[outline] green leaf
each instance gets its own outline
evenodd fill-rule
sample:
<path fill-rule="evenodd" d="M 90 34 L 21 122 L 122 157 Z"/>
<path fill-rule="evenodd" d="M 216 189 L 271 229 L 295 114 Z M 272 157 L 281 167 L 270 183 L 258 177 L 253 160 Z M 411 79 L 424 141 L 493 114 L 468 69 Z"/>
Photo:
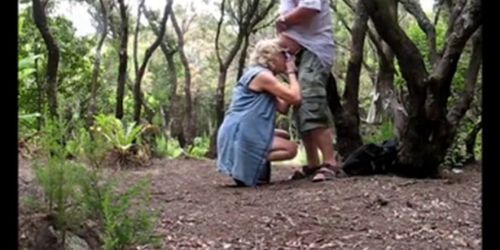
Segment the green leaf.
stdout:
<path fill-rule="evenodd" d="M 39 113 L 33 113 L 31 114 L 19 115 L 19 117 L 18 117 L 20 120 L 29 119 L 40 117 L 41 117 L 41 114 Z"/>
<path fill-rule="evenodd" d="M 25 33 L 23 33 L 23 29 L 25 18 L 24 16 L 20 15 L 19 14 L 18 21 L 18 26 L 19 36 L 21 36 Z"/>

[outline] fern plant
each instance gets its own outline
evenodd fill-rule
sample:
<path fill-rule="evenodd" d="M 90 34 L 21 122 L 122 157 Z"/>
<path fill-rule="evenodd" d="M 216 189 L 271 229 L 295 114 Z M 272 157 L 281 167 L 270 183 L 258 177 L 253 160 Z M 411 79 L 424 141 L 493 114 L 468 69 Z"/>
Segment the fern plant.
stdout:
<path fill-rule="evenodd" d="M 122 123 L 122 122 L 113 116 L 109 115 L 104 115 L 100 114 L 95 117 L 96 126 L 91 129 L 95 130 L 99 134 L 104 137 L 107 142 L 112 146 L 114 151 L 117 155 L 119 165 L 123 166 L 132 161 L 133 162 L 138 163 L 137 159 L 133 158 L 134 154 L 132 151 L 133 146 L 138 146 L 135 148 L 140 148 L 140 139 L 139 137 L 144 130 L 144 126 L 140 125 L 137 125 L 133 122 L 125 126 Z"/>
<path fill-rule="evenodd" d="M 168 140 L 165 135 L 160 135 L 155 138 L 155 144 L 154 151 L 157 156 L 160 157 L 176 158 L 180 156 L 181 155 L 183 151 L 178 142 L 178 141 L 172 138 L 168 138 Z"/>
<path fill-rule="evenodd" d="M 205 137 L 196 137 L 193 142 L 193 146 L 190 148 L 189 153 L 192 156 L 199 158 L 203 158 L 206 154 L 208 152 L 210 143 L 210 138 L 207 136 L 203 136 Z"/>
<path fill-rule="evenodd" d="M 142 132 L 143 132 L 144 128 L 141 124 L 136 126 L 135 122 L 130 123 L 126 128 L 122 123 L 122 122 L 113 116 L 100 114 L 102 115 L 96 116 L 96 123 L 97 127 L 96 130 L 106 138 L 108 142 L 112 144 L 115 148 L 121 152 L 125 152 L 129 150 Z"/>

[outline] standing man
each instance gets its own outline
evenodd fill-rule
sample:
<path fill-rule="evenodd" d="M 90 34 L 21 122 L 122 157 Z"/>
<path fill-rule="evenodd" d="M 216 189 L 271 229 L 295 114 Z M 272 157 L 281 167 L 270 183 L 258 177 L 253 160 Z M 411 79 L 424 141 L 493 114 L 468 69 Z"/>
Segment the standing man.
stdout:
<path fill-rule="evenodd" d="M 298 67 L 298 77 L 302 90 L 303 104 L 294 110 L 294 120 L 305 148 L 308 164 L 295 172 L 291 179 L 303 178 L 314 175 L 312 181 L 321 181 L 333 178 L 340 171 L 340 167 L 337 163 L 333 146 L 333 134 L 329 118 L 326 91 L 326 86 L 334 59 L 335 47 L 333 36 L 332 14 L 327 0 L 280 0 L 280 17 L 276 23 L 276 27 L 280 40 L 280 45 L 296 56 Z M 321 152 L 323 157 L 323 163 L 321 163 L 318 153 L 318 148 Z"/>

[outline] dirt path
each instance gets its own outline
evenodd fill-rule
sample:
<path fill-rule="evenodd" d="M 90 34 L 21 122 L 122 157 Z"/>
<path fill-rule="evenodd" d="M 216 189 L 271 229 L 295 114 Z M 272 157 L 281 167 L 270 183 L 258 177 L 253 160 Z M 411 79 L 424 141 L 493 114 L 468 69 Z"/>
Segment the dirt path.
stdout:
<path fill-rule="evenodd" d="M 163 160 L 146 171 L 129 171 L 130 181 L 145 175 L 151 175 L 154 193 L 154 207 L 162 209 L 162 220 L 157 233 L 163 234 L 169 249 L 191 249 L 195 248 L 216 249 L 424 249 L 481 249 L 481 174 L 478 167 L 470 167 L 463 173 L 451 179 L 429 180 L 417 180 L 386 176 L 354 177 L 321 183 L 313 183 L 307 180 L 290 182 L 286 180 L 292 171 L 290 167 L 276 166 L 273 172 L 273 185 L 256 188 L 240 188 L 228 187 L 233 184 L 228 178 L 216 172 L 214 161 L 169 161 Z"/>
<path fill-rule="evenodd" d="M 354 177 L 319 183 L 313 183 L 307 180 L 290 182 L 286 180 L 293 170 L 286 166 L 276 166 L 273 170 L 273 184 L 257 188 L 233 188 L 230 179 L 216 172 L 214 161 L 178 160 L 162 160 L 145 170 L 125 171 L 125 185 L 132 183 L 143 177 L 150 176 L 153 193 L 153 208 L 161 210 L 161 219 L 156 233 L 165 239 L 165 246 L 160 249 L 481 249 L 481 174 L 478 166 L 470 166 L 464 172 L 451 179 L 427 180 L 417 180 L 386 176 Z"/>

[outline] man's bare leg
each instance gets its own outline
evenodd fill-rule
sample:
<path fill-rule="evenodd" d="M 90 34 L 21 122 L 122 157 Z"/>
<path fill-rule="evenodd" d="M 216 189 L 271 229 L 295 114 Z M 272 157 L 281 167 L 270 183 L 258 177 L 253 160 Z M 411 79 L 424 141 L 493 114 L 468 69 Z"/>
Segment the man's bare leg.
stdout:
<path fill-rule="evenodd" d="M 320 150 L 323 156 L 323 167 L 317 171 L 312 180 L 314 182 L 327 180 L 338 176 L 340 168 L 335 158 L 335 152 L 333 146 L 333 134 L 331 128 L 318 128 L 311 131 L 313 140 L 315 141 L 317 146 Z"/>
<path fill-rule="evenodd" d="M 309 131 L 302 136 L 302 139 L 304 146 L 306 154 L 307 162 L 308 166 L 312 167 L 316 167 L 320 165 L 320 161 L 319 157 L 317 144 L 315 140 L 316 139 L 313 133 L 315 131 L 313 130 L 314 131 Z"/>
<path fill-rule="evenodd" d="M 337 167 L 337 162 L 335 158 L 335 151 L 333 147 L 333 133 L 331 128 L 330 128 L 324 127 L 326 128 L 318 128 L 311 131 L 311 139 L 315 144 L 316 147 L 319 148 L 322 154 L 323 158 L 323 164 L 328 164 L 332 166 Z"/>

